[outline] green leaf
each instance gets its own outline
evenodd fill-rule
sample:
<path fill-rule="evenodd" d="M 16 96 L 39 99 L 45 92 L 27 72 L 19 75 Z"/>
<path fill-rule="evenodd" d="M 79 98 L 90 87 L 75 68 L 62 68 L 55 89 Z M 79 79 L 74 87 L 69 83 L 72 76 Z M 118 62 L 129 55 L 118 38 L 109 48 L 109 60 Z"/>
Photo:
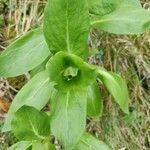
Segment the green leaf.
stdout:
<path fill-rule="evenodd" d="M 89 26 L 89 21 L 88 6 L 86 0 L 48 0 L 47 7 L 46 5 L 44 16 L 44 32 L 47 43 L 52 53 L 56 53 L 59 51 L 68 51 L 69 53 L 73 53 L 83 58 L 87 57 L 88 51 L 87 43 L 88 41 Z"/>
<path fill-rule="evenodd" d="M 20 75 L 25 73 L 30 70 L 31 70 L 43 62 L 50 54 L 50 52 L 45 41 L 41 27 L 36 29 L 31 31 L 26 34 L 14 42 L 9 46 L 6 49 L 0 56 L 0 77 L 11 77 Z"/>
<path fill-rule="evenodd" d="M 29 72 L 31 73 L 30 74 L 31 78 L 36 75 L 36 74 L 45 70 L 46 69 L 46 65 L 49 60 L 51 56 L 51 54 L 47 59 L 35 68 Z"/>
<path fill-rule="evenodd" d="M 138 8 L 132 7 L 128 6 L 130 7 L 122 7 L 118 9 L 117 9 L 111 13 L 108 14 L 103 16 L 94 15 L 92 16 L 92 20 L 91 25 L 95 27 L 97 27 L 102 30 L 108 32 L 118 34 L 136 34 L 145 32 L 150 30 L 150 11 L 142 9 L 143 8 Z"/>
<path fill-rule="evenodd" d="M 19 142 L 13 145 L 9 148 L 7 149 L 10 150 L 25 150 L 31 146 L 32 144 L 32 142 L 30 141 L 22 141 L 20 142 Z"/>
<path fill-rule="evenodd" d="M 112 12 L 121 7 L 127 6 L 126 7 L 130 6 L 138 8 L 141 8 L 141 5 L 139 0 L 88 0 L 89 8 L 89 12 L 92 14 L 99 15 L 101 16 L 106 15 Z"/>
<path fill-rule="evenodd" d="M 48 135 L 49 137 L 50 131 L 50 121 L 49 123 L 50 118 L 45 112 L 41 112 L 33 107 L 27 106 L 22 106 L 15 114 L 13 118 L 11 123 L 12 127 L 12 130 L 14 134 L 18 139 L 23 140 L 27 140 L 31 141 L 36 140 L 44 140 Z"/>
<path fill-rule="evenodd" d="M 44 71 L 46 69 L 47 59 L 39 65 L 37 67 L 30 71 L 30 73 L 31 79 L 33 77 L 40 72 Z"/>
<path fill-rule="evenodd" d="M 56 150 L 55 145 L 52 144 L 48 142 L 46 143 L 34 142 L 32 145 L 32 150 Z"/>
<path fill-rule="evenodd" d="M 128 98 L 129 100 L 128 94 L 128 90 L 125 80 L 123 79 L 117 74 L 110 72 L 108 72 L 104 70 L 99 68 L 98 70 L 97 70 L 99 74 L 98 77 L 102 82 L 109 92 L 114 98 L 114 99 L 119 105 L 123 112 L 128 114 L 129 113 L 128 106 Z"/>
<path fill-rule="evenodd" d="M 32 145 L 32 150 L 46 150 L 43 143 L 38 142 L 34 142 Z"/>
<path fill-rule="evenodd" d="M 142 8 L 142 6 L 140 0 L 123 0 L 124 3 L 126 3 L 126 5 L 131 5 L 129 6 L 135 7 Z"/>
<path fill-rule="evenodd" d="M 84 133 L 76 147 L 75 146 L 74 150 L 112 150 L 109 146 L 104 143 L 105 142 L 100 141 L 91 135 L 87 133 Z"/>
<path fill-rule="evenodd" d="M 71 90 L 66 93 L 59 91 L 58 92 L 53 100 L 52 105 L 51 125 L 51 131 L 56 138 L 58 138 L 63 145 L 65 149 L 66 150 L 72 150 L 72 149 L 79 140 L 85 129 L 86 121 L 86 109 L 87 93 L 86 89 L 84 92 L 83 90 L 77 91 L 75 91 Z"/>
<path fill-rule="evenodd" d="M 94 83 L 94 84 L 88 87 L 87 95 L 88 93 L 87 100 L 87 112 L 88 116 L 93 118 L 97 118 L 101 116 L 103 111 L 103 105 L 101 96 L 99 88 L 97 84 L 98 83 Z"/>
<path fill-rule="evenodd" d="M 30 80 L 19 92 L 14 99 L 12 104 L 11 105 L 6 118 L 4 126 L 2 131 L 5 132 L 11 130 L 11 121 L 14 116 L 14 113 L 20 108 L 24 105 L 32 106 L 38 109 L 39 110 L 43 108 L 46 105 L 50 98 L 53 88 L 54 84 L 51 82 L 50 81 L 48 74 L 44 71 L 39 73 Z"/>
<path fill-rule="evenodd" d="M 58 52 L 57 54 L 50 58 L 49 62 L 47 64 L 46 68 L 49 74 L 51 80 L 55 82 L 57 84 L 55 87 L 63 91 L 67 91 L 71 89 L 78 90 L 79 90 L 82 88 L 92 84 L 96 79 L 96 75 L 97 75 L 95 68 L 91 67 L 91 65 L 90 65 L 85 62 L 79 57 L 73 54 L 69 54 L 65 52 Z"/>

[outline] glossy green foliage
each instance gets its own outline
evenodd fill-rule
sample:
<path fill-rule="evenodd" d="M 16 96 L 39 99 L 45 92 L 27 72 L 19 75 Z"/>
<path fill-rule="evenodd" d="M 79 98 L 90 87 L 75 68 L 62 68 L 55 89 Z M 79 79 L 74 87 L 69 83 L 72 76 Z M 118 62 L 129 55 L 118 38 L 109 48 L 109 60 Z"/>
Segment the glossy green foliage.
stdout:
<path fill-rule="evenodd" d="M 60 91 L 58 92 L 53 100 L 52 106 L 51 123 L 51 131 L 55 136 L 55 137 L 59 139 L 63 145 L 65 149 L 66 150 L 71 150 L 79 140 L 81 136 L 85 130 L 86 120 L 86 109 L 87 95 L 86 90 L 82 90 L 82 89 L 79 91 L 71 90 L 65 93 Z"/>
<path fill-rule="evenodd" d="M 146 10 L 142 8 L 139 1 L 135 0 L 130 1 L 126 0 L 120 1 L 122 0 L 110 0 L 106 2 L 105 0 L 102 2 L 95 0 L 92 4 L 91 11 L 93 15 L 91 15 L 91 21 L 92 19 L 91 25 L 100 29 L 107 32 L 118 34 L 136 34 L 145 32 L 150 30 L 150 11 Z M 104 9 L 99 9 L 102 7 Z"/>
<path fill-rule="evenodd" d="M 97 70 L 99 74 L 98 76 L 99 78 L 102 82 L 109 92 L 114 98 L 114 100 L 118 103 L 121 108 L 123 112 L 128 114 L 129 113 L 128 106 L 128 99 L 129 99 L 128 95 L 128 91 L 126 83 L 124 79 L 123 79 L 117 74 L 110 72 L 108 72 L 100 68 Z"/>
<path fill-rule="evenodd" d="M 101 96 L 99 88 L 97 84 L 98 83 L 94 83 L 94 84 L 88 87 L 87 96 L 88 94 L 87 99 L 87 114 L 88 116 L 93 118 L 97 118 L 101 116 L 103 111 L 103 105 Z"/>
<path fill-rule="evenodd" d="M 87 133 L 84 133 L 76 147 L 75 146 L 74 150 L 112 150 L 110 147 L 103 142 L 97 139 L 91 135 Z"/>
<path fill-rule="evenodd" d="M 55 85 L 51 82 L 50 82 L 48 74 L 44 71 L 39 73 L 28 82 L 19 92 L 14 99 L 12 104 L 7 115 L 3 129 L 3 133 L 4 132 L 11 130 L 11 121 L 14 116 L 14 113 L 20 108 L 24 105 L 27 105 L 32 106 L 38 109 L 39 110 L 43 108 L 46 105 L 50 98 L 51 94 L 53 90 L 53 85 Z"/>
<path fill-rule="evenodd" d="M 13 145 L 9 148 L 7 149 L 10 150 L 27 150 L 27 148 L 29 148 L 32 144 L 32 142 L 30 141 L 23 141 L 19 142 Z"/>
<path fill-rule="evenodd" d="M 31 140 L 32 143 L 24 141 L 22 143 L 18 143 L 10 148 L 10 150 L 16 150 L 29 148 L 33 150 L 46 150 L 55 149 L 55 146 L 50 144 L 51 133 L 57 139 L 65 150 L 109 150 L 111 149 L 104 143 L 85 132 L 86 127 L 86 116 L 93 118 L 98 118 L 102 115 L 103 107 L 102 99 L 96 79 L 102 83 L 113 97 L 124 113 L 129 113 L 128 106 L 128 95 L 127 86 L 124 80 L 118 75 L 95 66 L 91 65 L 84 61 L 88 55 L 88 39 L 90 26 L 107 32 L 119 34 L 130 34 L 141 33 L 150 29 L 150 13 L 148 10 L 144 10 L 138 0 L 54 0 L 48 0 L 44 14 L 44 27 L 31 31 L 13 43 L 0 55 L 0 76 L 7 77 L 16 76 L 30 71 L 32 78 L 19 92 L 14 99 L 6 118 L 3 131 L 8 131 L 12 129 L 17 138 L 24 140 Z M 50 101 L 50 117 L 43 112 L 39 111 Z"/>
<path fill-rule="evenodd" d="M 37 28 L 37 29 L 31 31 L 26 34 L 11 44 L 6 49 L 0 56 L 0 77 L 11 77 L 20 75 L 25 73 L 34 68 L 43 62 L 50 54 L 50 52 L 44 39 L 43 32 L 41 28 Z"/>
<path fill-rule="evenodd" d="M 50 131 L 50 126 L 49 117 L 46 113 L 42 112 L 41 112 L 33 107 L 27 106 L 23 106 L 18 110 L 16 111 L 11 124 L 13 132 L 18 139 L 23 140 L 31 141 L 36 140 L 44 140 L 48 135 L 49 137 Z"/>
<path fill-rule="evenodd" d="M 46 68 L 52 81 L 54 81 L 56 84 L 55 88 L 65 91 L 67 91 L 71 89 L 78 90 L 82 89 L 82 88 L 92 84 L 96 78 L 96 70 L 77 56 L 73 54 L 69 54 L 65 52 L 58 52 L 55 56 L 51 57 L 48 63 L 47 64 Z"/>
<path fill-rule="evenodd" d="M 88 43 L 89 25 L 88 4 L 87 6 L 86 0 L 48 0 L 47 7 L 46 5 L 44 16 L 44 34 L 46 38 L 47 43 L 52 53 L 56 53 L 59 51 L 67 51 L 68 53 L 72 53 L 77 55 L 83 58 L 86 58 L 88 52 L 87 43 Z"/>

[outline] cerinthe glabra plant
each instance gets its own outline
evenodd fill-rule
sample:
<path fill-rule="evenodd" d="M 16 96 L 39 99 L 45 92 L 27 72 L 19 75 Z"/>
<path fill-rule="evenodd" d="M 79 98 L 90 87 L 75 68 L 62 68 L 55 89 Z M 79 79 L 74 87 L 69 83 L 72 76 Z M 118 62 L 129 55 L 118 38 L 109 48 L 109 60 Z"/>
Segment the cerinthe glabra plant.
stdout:
<path fill-rule="evenodd" d="M 44 27 L 35 29 L 29 32 L 17 40 L 9 46 L 6 49 L 0 56 L 0 77 L 12 77 L 20 75 L 30 71 L 33 77 L 19 92 L 14 99 L 6 118 L 6 120 L 3 128 L 3 132 L 12 130 L 16 137 L 21 141 L 10 147 L 10 150 L 24 150 L 29 148 L 34 150 L 43 149 L 55 149 L 55 145 L 49 143 L 53 134 L 59 141 L 65 150 L 106 150 L 110 149 L 107 145 L 85 132 L 86 118 L 87 115 L 92 118 L 99 118 L 102 114 L 103 106 L 102 101 L 96 81 L 98 79 L 106 88 L 114 98 L 124 113 L 129 113 L 128 108 L 128 95 L 126 83 L 119 75 L 109 72 L 102 68 L 88 64 L 86 61 L 88 56 L 88 38 L 90 29 L 95 28 L 108 32 L 118 34 L 136 34 L 141 33 L 150 29 L 150 12 L 142 8 L 138 0 L 48 0 L 45 10 L 44 17 Z M 50 101 L 50 114 L 41 111 L 42 108 Z"/>

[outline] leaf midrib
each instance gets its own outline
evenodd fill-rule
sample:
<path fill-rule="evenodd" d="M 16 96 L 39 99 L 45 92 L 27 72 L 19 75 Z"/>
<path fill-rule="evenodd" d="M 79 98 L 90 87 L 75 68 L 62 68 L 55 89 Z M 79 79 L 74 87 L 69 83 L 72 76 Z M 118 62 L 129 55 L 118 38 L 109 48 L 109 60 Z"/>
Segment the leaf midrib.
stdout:
<path fill-rule="evenodd" d="M 85 141 L 86 140 L 81 139 L 81 142 L 86 145 L 90 148 L 94 150 L 98 150 L 94 147 L 92 146 L 94 145 L 91 145 Z"/>
<path fill-rule="evenodd" d="M 67 0 L 66 9 L 66 40 L 67 50 L 69 54 L 71 52 L 70 47 L 70 42 L 69 29 L 69 21 L 68 19 L 69 15 L 68 17 L 69 13 L 68 15 L 69 7 L 69 3 L 68 5 L 69 1 Z"/>
<path fill-rule="evenodd" d="M 67 94 L 65 108 L 66 106 L 66 115 L 67 129 L 67 139 L 69 139 L 69 128 L 68 123 L 69 125 L 68 115 L 68 111 L 69 101 L 70 91 L 68 91 Z M 65 147 L 67 147 L 66 144 L 65 142 Z"/>
<path fill-rule="evenodd" d="M 45 139 L 45 137 L 40 135 L 39 136 L 38 129 L 36 131 L 36 129 L 33 124 L 31 119 L 30 118 L 29 114 L 26 116 L 28 116 L 30 125 L 31 125 L 32 129 L 31 132 L 32 130 L 35 135 L 36 136 L 40 139 L 43 139 L 41 140 Z"/>

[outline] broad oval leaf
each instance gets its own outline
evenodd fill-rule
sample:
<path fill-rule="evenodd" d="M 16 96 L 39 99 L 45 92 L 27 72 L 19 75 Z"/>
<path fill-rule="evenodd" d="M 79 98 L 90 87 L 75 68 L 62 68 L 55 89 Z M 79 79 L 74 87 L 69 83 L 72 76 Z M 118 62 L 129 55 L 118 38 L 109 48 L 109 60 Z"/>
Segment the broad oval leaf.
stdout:
<path fill-rule="evenodd" d="M 103 142 L 97 139 L 88 133 L 84 133 L 76 147 L 75 146 L 74 150 L 112 150 L 110 147 Z"/>
<path fill-rule="evenodd" d="M 87 96 L 87 114 L 88 116 L 93 118 L 97 118 L 101 116 L 103 111 L 103 105 L 101 96 L 99 88 L 97 84 L 98 83 L 94 83 L 94 84 L 88 87 Z"/>
<path fill-rule="evenodd" d="M 123 79 L 117 74 L 110 72 L 108 72 L 104 70 L 99 68 L 98 70 L 97 70 L 99 74 L 98 77 L 102 82 L 109 92 L 114 98 L 114 99 L 119 105 L 123 112 L 128 114 L 129 113 L 128 104 L 129 97 L 128 96 L 128 90 L 127 85 L 124 79 Z"/>
<path fill-rule="evenodd" d="M 10 150 L 25 150 L 31 146 L 32 144 L 32 142 L 30 141 L 23 141 L 16 143 L 7 149 Z"/>
<path fill-rule="evenodd" d="M 55 97 L 52 101 L 52 105 L 51 124 L 51 131 L 55 137 L 59 139 L 63 146 L 64 146 L 65 150 L 72 150 L 72 149 L 79 140 L 81 136 L 85 130 L 86 120 L 86 107 L 87 95 L 87 91 L 85 90 L 84 92 L 83 90 L 79 91 L 74 91 L 72 90 L 65 93 L 58 91 Z"/>
<path fill-rule="evenodd" d="M 90 85 L 96 80 L 97 73 L 94 67 L 90 65 L 85 62 L 79 57 L 73 54 L 69 54 L 65 52 L 58 52 L 57 54 L 50 58 L 49 62 L 47 64 L 46 69 L 49 74 L 51 80 L 55 82 L 57 84 L 55 87 L 60 90 L 65 91 L 72 89 L 76 90 L 80 90 L 80 88 L 89 86 Z"/>
<path fill-rule="evenodd" d="M 43 32 L 41 28 L 37 28 L 37 29 L 31 31 L 27 33 L 23 36 L 14 42 L 9 46 L 4 51 L 0 56 L 0 77 L 11 77 L 20 75 L 26 73 L 26 72 L 31 70 L 43 62 L 50 54 L 50 52 L 44 38 Z"/>
<path fill-rule="evenodd" d="M 92 26 L 97 27 L 102 30 L 108 32 L 118 34 L 136 34 L 145 32 L 150 30 L 150 11 L 142 9 L 143 8 L 136 8 L 132 7 L 128 6 L 130 7 L 122 7 L 118 9 L 117 9 L 111 13 L 108 14 L 103 16 L 93 15 L 92 18 L 93 21 L 91 23 Z"/>
<path fill-rule="evenodd" d="M 44 34 L 48 45 L 52 53 L 56 53 L 59 51 L 68 51 L 69 53 L 73 53 L 83 58 L 86 58 L 88 53 L 88 49 L 87 45 L 88 41 L 89 26 L 89 21 L 88 6 L 86 0 L 48 0 L 47 7 L 46 5 L 44 16 Z"/>
<path fill-rule="evenodd" d="M 50 98 L 53 88 L 54 84 L 51 82 L 50 81 L 48 74 L 44 71 L 39 73 L 30 80 L 19 92 L 14 99 L 12 104 L 11 105 L 6 118 L 4 126 L 2 130 L 4 132 L 11 130 L 11 122 L 15 112 L 24 105 L 32 106 L 38 109 L 39 110 L 43 108 L 46 105 Z"/>
<path fill-rule="evenodd" d="M 49 123 L 50 118 L 45 112 L 41 112 L 33 107 L 27 106 L 23 106 L 18 110 L 16 111 L 11 123 L 12 127 L 12 130 L 15 136 L 20 140 L 25 140 L 29 141 L 38 140 L 43 140 L 47 138 L 45 137 L 48 137 L 50 133 L 50 121 Z"/>

